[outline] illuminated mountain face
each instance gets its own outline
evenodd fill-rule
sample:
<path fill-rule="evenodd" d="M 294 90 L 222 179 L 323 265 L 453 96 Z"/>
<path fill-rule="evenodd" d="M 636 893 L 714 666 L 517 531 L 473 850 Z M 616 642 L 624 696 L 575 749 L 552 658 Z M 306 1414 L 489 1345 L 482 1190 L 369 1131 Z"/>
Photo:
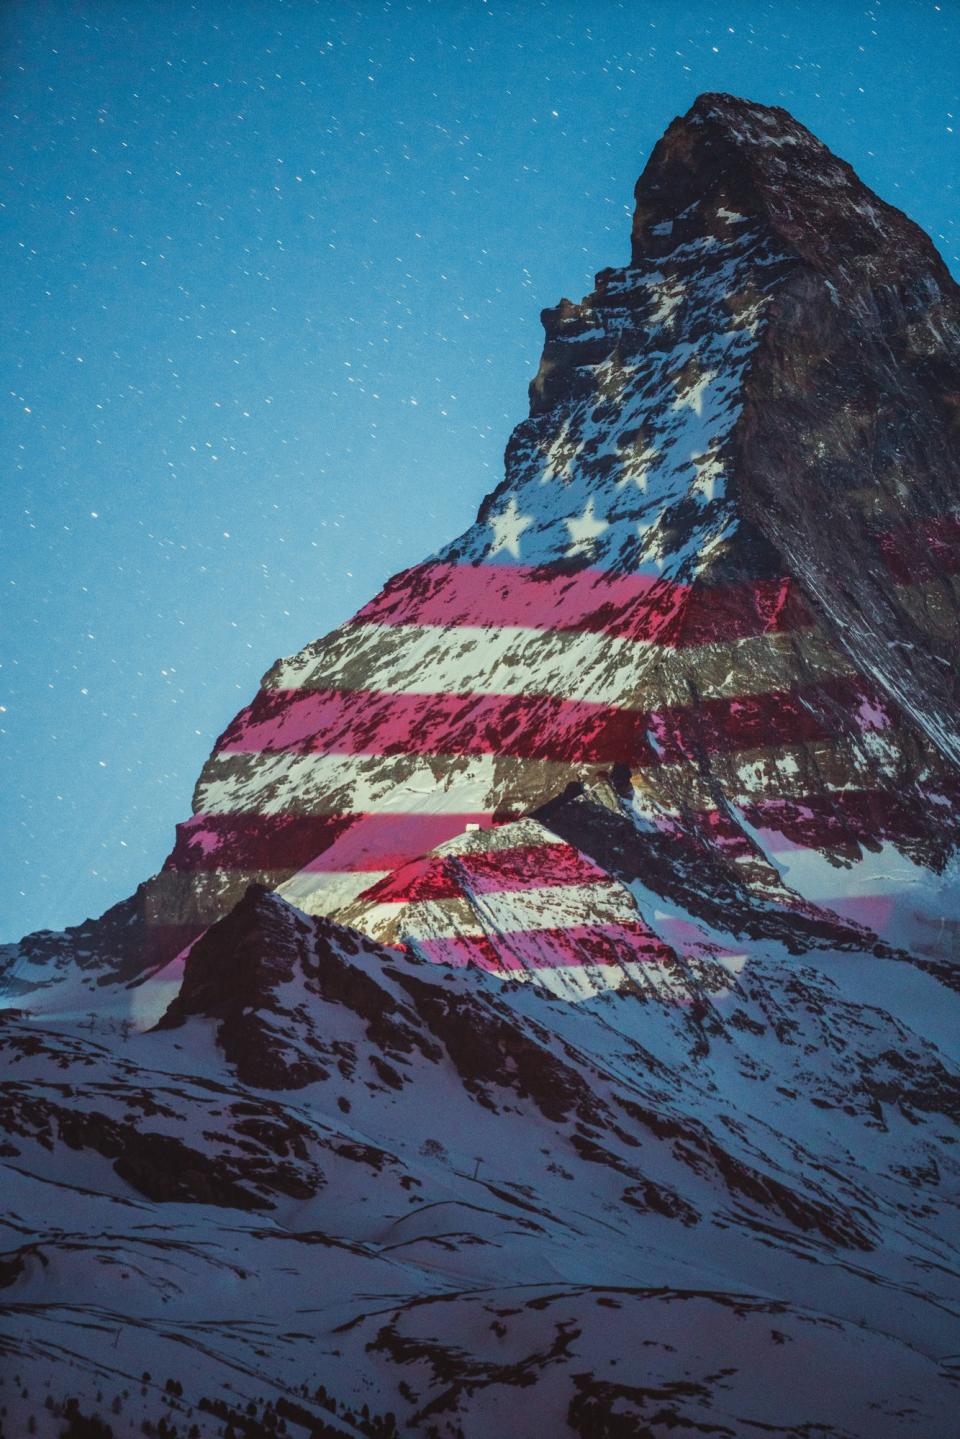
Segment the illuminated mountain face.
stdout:
<path fill-rule="evenodd" d="M 216 744 L 165 869 L 98 921 L 12 946 L 6 970 L 4 1128 L 13 1199 L 0 1280 L 11 1300 L 6 1352 L 25 1379 L 4 1401 L 19 1432 L 109 1407 L 115 1432 L 265 1433 L 486 1436 L 824 1432 L 873 1439 L 949 1431 L 954 1413 L 957 1131 L 958 646 L 960 313 L 958 292 L 926 237 L 783 112 L 709 94 L 669 128 L 639 181 L 630 266 L 602 272 L 590 297 L 543 312 L 547 339 L 527 418 L 510 437 L 504 477 L 465 536 L 388 583 L 347 625 L 276 666 Z M 33 1403 L 53 1373 L 52 1410 Z"/>
<path fill-rule="evenodd" d="M 640 864 L 652 830 L 703 847 L 756 892 L 772 887 L 861 923 L 892 941 L 944 956 L 951 932 L 931 930 L 929 912 L 945 905 L 940 874 L 957 838 L 956 570 L 960 533 L 951 435 L 956 435 L 958 292 L 926 237 L 784 112 L 708 95 L 665 133 L 638 184 L 631 265 L 602 272 L 590 297 L 543 312 L 547 340 L 526 419 L 508 443 L 505 477 L 465 536 L 395 579 L 347 625 L 269 670 L 260 692 L 223 733 L 196 786 L 195 812 L 144 903 L 155 945 L 168 954 L 230 907 L 251 880 L 271 886 L 311 913 L 340 914 L 394 870 L 466 831 L 518 818 L 557 798 L 571 782 L 616 786 L 618 807 L 635 822 Z"/>

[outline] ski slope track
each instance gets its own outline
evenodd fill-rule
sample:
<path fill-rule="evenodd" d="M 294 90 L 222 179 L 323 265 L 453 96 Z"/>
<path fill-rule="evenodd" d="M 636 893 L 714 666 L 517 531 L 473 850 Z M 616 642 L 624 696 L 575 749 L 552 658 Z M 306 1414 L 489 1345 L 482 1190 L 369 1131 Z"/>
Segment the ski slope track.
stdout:
<path fill-rule="evenodd" d="M 277 662 L 216 743 L 163 869 L 106 914 L 62 933 L 42 931 L 1 949 L 3 1231 L 0 1247 L 0 1433 L 78 1439 L 221 1436 L 656 1439 L 679 1435 L 946 1439 L 959 1409 L 960 811 L 960 292 L 927 237 L 783 110 L 706 94 L 662 136 L 638 182 L 629 264 L 599 272 L 591 295 L 544 311 L 545 349 L 498 485 L 465 535 L 400 575 L 334 633 Z"/>

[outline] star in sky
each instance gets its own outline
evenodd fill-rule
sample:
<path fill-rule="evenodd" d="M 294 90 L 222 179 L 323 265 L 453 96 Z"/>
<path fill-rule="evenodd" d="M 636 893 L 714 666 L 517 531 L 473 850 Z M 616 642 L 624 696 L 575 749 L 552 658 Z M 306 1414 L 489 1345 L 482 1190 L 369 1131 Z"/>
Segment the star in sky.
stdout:
<path fill-rule="evenodd" d="M 568 556 L 592 552 L 597 537 L 609 527 L 608 521 L 596 518 L 594 511 L 594 499 L 590 498 L 582 515 L 577 517 L 572 516 L 565 519 L 564 522 L 569 532 L 570 542 L 567 551 Z"/>
<path fill-rule="evenodd" d="M 488 552 L 489 558 L 504 550 L 508 551 L 517 560 L 520 556 L 520 537 L 527 528 L 534 523 L 533 517 L 522 515 L 519 511 L 515 497 L 511 496 L 507 508 L 491 518 L 489 524 L 494 533 L 494 540 Z"/>

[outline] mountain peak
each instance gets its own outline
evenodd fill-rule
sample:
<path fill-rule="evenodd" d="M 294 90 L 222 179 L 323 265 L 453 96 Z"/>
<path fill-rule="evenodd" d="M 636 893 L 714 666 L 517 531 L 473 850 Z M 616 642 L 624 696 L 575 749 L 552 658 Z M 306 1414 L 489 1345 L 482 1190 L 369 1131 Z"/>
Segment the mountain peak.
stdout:
<path fill-rule="evenodd" d="M 459 539 L 394 578 L 346 625 L 270 668 L 259 693 L 218 738 L 167 863 L 137 903 L 160 954 L 175 957 L 257 882 L 313 916 L 350 917 L 373 926 L 375 885 L 439 848 L 460 836 L 523 819 L 576 785 L 617 773 L 610 804 L 622 811 L 629 841 L 646 852 L 623 873 L 691 876 L 686 912 L 785 932 L 782 913 L 805 901 L 864 924 L 862 944 L 908 949 L 921 934 L 909 905 L 879 903 L 880 881 L 864 857 L 889 844 L 938 873 L 957 842 L 960 689 L 949 660 L 960 640 L 960 529 L 955 452 L 960 336 L 958 291 L 921 230 L 863 186 L 850 167 L 784 111 L 727 95 L 705 94 L 665 131 L 639 181 L 633 264 L 600 272 L 592 293 L 544 312 L 546 340 L 529 412 L 508 441 L 504 477 Z M 448 893 L 430 942 L 483 931 L 491 899 Z M 632 894 L 656 940 L 694 959 L 708 953 L 702 929 L 680 948 L 648 895 Z M 568 895 L 528 911 L 516 899 L 494 901 L 511 920 L 509 948 Z M 849 904 L 838 866 L 864 866 Z M 800 947 L 819 945 L 824 923 L 809 919 Z M 702 850 L 711 859 L 693 876 L 680 858 Z M 737 903 L 703 899 L 706 873 L 718 894 Z"/>
<path fill-rule="evenodd" d="M 399 575 L 342 627 L 275 665 L 214 745 L 164 870 L 98 923 L 22 945 L 13 972 L 23 1013 L 0 1014 L 10 1065 L 0 1095 L 11 1246 L 0 1257 L 0 1287 L 9 1287 L 10 1425 L 47 1434 L 111 1431 L 64 1392 L 109 1405 L 123 1433 L 259 1434 L 444 1435 L 667 1433 L 808 1433 L 880 1439 L 949 1432 L 955 1411 L 956 1121 L 960 910 L 960 485 L 960 303 L 928 240 L 783 111 L 707 94 L 666 132 L 639 182 L 634 264 L 601 272 L 593 293 L 545 312 L 547 338 L 529 413 L 510 437 L 504 478 L 460 539 Z"/>
<path fill-rule="evenodd" d="M 702 92 L 678 123 L 714 125 L 728 131 L 735 140 L 762 144 L 809 143 L 821 150 L 827 148 L 784 107 L 768 105 L 726 92 Z"/>
<path fill-rule="evenodd" d="M 674 120 L 655 147 L 635 189 L 632 264 L 637 265 L 668 254 L 710 231 L 724 239 L 736 221 L 758 225 L 798 258 L 837 280 L 848 268 L 885 269 L 892 281 L 930 267 L 941 282 L 950 279 L 928 236 L 902 213 L 882 200 L 861 181 L 854 170 L 786 110 L 723 93 L 702 93 L 686 113 Z"/>

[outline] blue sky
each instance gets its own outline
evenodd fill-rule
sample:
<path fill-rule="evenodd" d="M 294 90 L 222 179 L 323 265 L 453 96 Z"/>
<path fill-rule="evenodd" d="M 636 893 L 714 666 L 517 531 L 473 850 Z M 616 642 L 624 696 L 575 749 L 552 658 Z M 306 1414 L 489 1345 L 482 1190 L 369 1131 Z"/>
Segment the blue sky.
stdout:
<path fill-rule="evenodd" d="M 960 5 L 955 1 L 748 3 L 335 3 L 149 0 L 134 5 L 7 1 L 0 19 L 0 127 L 6 178 L 0 221 L 6 421 L 0 502 L 2 835 L 0 938 L 77 921 L 122 897 L 162 862 L 209 747 L 273 661 L 341 622 L 393 574 L 464 529 L 499 476 L 507 434 L 522 417 L 541 342 L 540 308 L 590 290 L 595 270 L 627 260 L 633 184 L 660 132 L 704 90 L 726 90 L 789 109 L 926 229 L 958 274 L 957 138 L 960 133 Z"/>

